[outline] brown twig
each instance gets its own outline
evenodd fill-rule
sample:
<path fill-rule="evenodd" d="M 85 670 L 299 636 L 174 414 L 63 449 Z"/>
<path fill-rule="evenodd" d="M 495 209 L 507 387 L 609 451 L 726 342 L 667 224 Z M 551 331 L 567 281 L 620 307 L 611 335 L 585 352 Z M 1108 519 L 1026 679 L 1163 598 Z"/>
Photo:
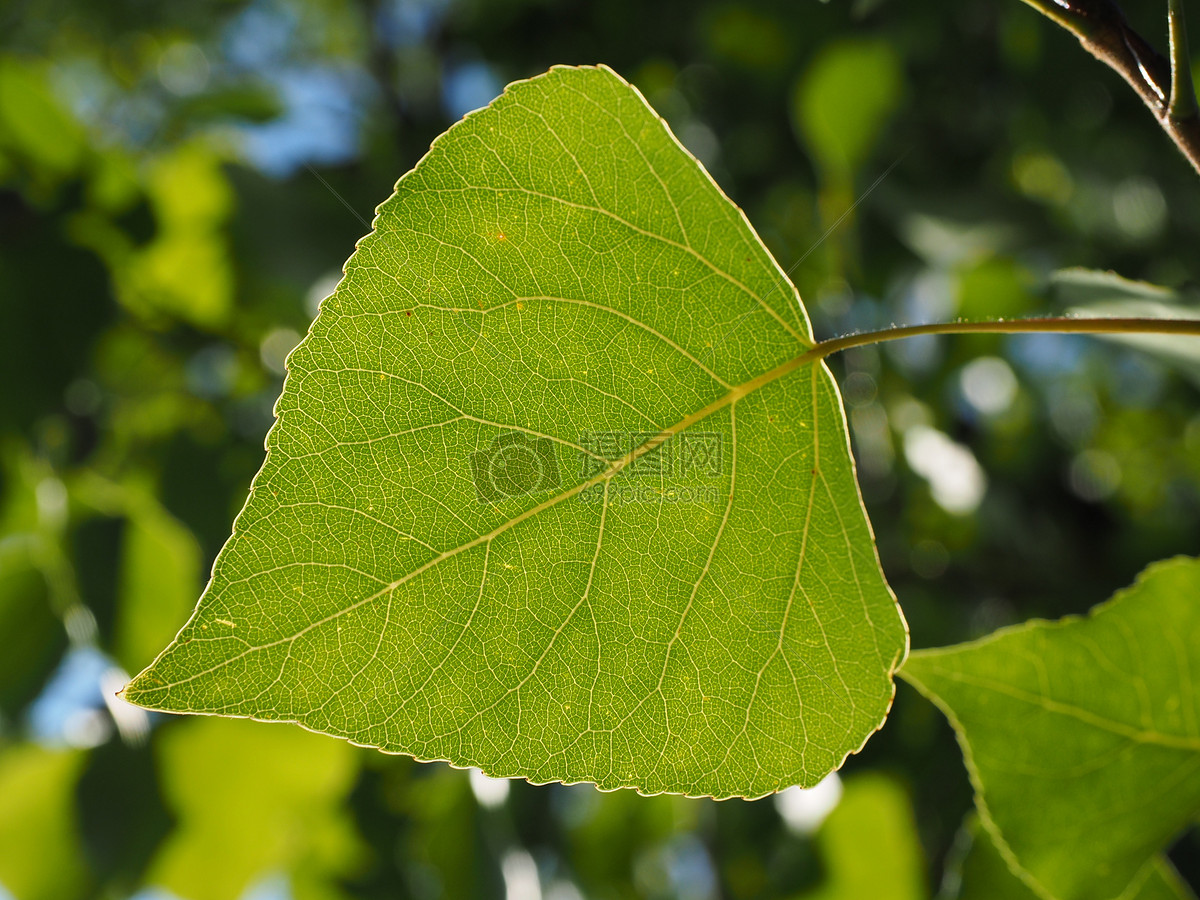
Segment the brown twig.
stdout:
<path fill-rule="evenodd" d="M 1122 11 L 1114 0 L 1022 0 L 1075 35 L 1083 47 L 1122 76 L 1141 97 L 1160 125 L 1196 170 L 1200 174 L 1200 117 L 1197 113 L 1186 44 L 1182 0 L 1168 0 L 1168 18 L 1172 49 L 1170 62 L 1130 27 Z"/>

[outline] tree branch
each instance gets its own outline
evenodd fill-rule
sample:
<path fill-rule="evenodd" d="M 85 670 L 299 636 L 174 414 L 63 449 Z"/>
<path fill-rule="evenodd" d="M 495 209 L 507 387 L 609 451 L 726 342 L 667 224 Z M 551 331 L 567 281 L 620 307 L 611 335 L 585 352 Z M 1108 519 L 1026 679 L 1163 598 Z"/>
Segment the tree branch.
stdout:
<path fill-rule="evenodd" d="M 1169 0 L 1169 25 L 1172 47 L 1172 57 L 1170 62 L 1130 27 L 1115 0 L 1022 0 L 1075 35 L 1083 47 L 1122 76 L 1141 97 L 1160 125 L 1196 170 L 1200 174 L 1200 117 L 1197 113 L 1188 57 L 1181 0 Z"/>

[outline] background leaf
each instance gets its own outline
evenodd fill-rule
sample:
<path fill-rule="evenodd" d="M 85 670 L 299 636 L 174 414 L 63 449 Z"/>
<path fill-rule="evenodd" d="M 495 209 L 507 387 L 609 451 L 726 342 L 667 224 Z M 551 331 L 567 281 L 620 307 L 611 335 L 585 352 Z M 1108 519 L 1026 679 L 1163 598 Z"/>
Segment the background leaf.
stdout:
<path fill-rule="evenodd" d="M 971 814 L 964 825 L 960 850 L 962 856 L 953 865 L 953 871 L 948 873 L 938 900 L 1039 900 L 1038 895 L 1009 868 L 988 832 L 983 827 L 977 815 Z M 1140 886 L 1128 895 L 1129 900 L 1193 900 L 1195 895 L 1180 879 L 1168 859 L 1161 855 L 1154 858 L 1137 877 L 1142 880 Z"/>
<path fill-rule="evenodd" d="M 1194 818 L 1200 803 L 1200 701 L 1194 689 L 1194 673 L 1200 670 L 1200 560 L 1179 558 L 1148 567 L 1136 584 L 1082 618 L 1071 617 L 1055 622 L 1037 621 L 1009 628 L 974 643 L 913 653 L 902 674 L 946 713 L 956 730 L 977 795 L 977 807 L 1031 883 L 1058 900 L 1121 896 L 1153 855 Z"/>
<path fill-rule="evenodd" d="M 869 774 L 847 779 L 844 796 L 817 833 L 817 844 L 825 865 L 826 879 L 820 888 L 803 896 L 812 900 L 855 900 L 869 897 L 878 900 L 923 900 L 927 895 L 920 846 L 907 793 L 895 780 L 879 774 Z"/>
<path fill-rule="evenodd" d="M 449 132 L 396 188 L 301 347 L 293 353 L 266 461 L 195 616 L 163 656 L 126 689 L 129 700 L 155 708 L 291 720 L 371 746 L 480 767 L 493 774 L 715 796 L 759 795 L 794 784 L 813 784 L 860 746 L 885 717 L 907 632 L 880 570 L 857 490 L 837 388 L 825 367 L 799 364 L 812 338 L 799 298 L 745 221 L 634 90 L 608 69 L 560 69 L 523 83 Z"/>
<path fill-rule="evenodd" d="M 186 900 L 232 900 L 242 895 L 248 886 L 269 876 L 282 874 L 298 897 L 339 896 L 335 880 L 352 868 L 358 848 L 352 828 L 339 809 L 354 781 L 359 758 L 346 744 L 295 730 L 261 728 L 249 723 L 206 718 L 182 723 L 165 736 L 157 748 L 164 796 L 179 823 L 157 856 L 147 876 L 148 883 L 164 887 Z M 230 768 L 230 759 L 257 761 Z"/>
<path fill-rule="evenodd" d="M 0 715 L 9 716 L 34 697 L 52 670 L 66 640 L 60 620 L 54 615 L 45 579 L 35 562 L 35 537 L 23 535 L 14 535 L 0 542 L 0 635 L 22 635 L 23 640 L 13 642 L 0 657 Z"/>
<path fill-rule="evenodd" d="M 76 751 L 51 750 L 30 744 L 9 745 L 0 752 L 0 873 L 0 884 L 18 900 L 60 900 L 82 895 L 88 882 L 77 835 L 73 794 L 84 756 Z"/>
<path fill-rule="evenodd" d="M 1113 273 L 1078 269 L 1069 269 L 1055 273 L 1050 281 L 1059 301 L 1069 306 L 1068 314 L 1081 316 L 1167 318 L 1200 318 L 1200 308 L 1182 304 L 1180 293 L 1144 282 L 1131 281 Z M 1174 367 L 1200 387 L 1200 342 L 1193 337 L 1181 335 L 1104 335 L 1103 339 L 1133 347 L 1153 355 Z"/>
<path fill-rule="evenodd" d="M 92 476 L 74 485 L 76 496 L 84 503 L 111 516 L 123 516 L 125 520 L 121 535 L 119 566 L 115 587 L 118 601 L 113 630 L 113 655 L 118 663 L 130 670 L 138 669 L 177 633 L 179 620 L 184 617 L 201 582 L 201 554 L 195 538 L 184 526 L 157 503 L 151 490 L 134 480 L 129 484 L 117 484 Z"/>
<path fill-rule="evenodd" d="M 831 180 L 851 180 L 865 163 L 881 132 L 903 98 L 903 71 L 894 48 L 886 42 L 877 40 L 854 40 L 836 43 L 823 48 L 796 89 L 793 101 L 793 121 L 811 149 L 820 170 Z"/>

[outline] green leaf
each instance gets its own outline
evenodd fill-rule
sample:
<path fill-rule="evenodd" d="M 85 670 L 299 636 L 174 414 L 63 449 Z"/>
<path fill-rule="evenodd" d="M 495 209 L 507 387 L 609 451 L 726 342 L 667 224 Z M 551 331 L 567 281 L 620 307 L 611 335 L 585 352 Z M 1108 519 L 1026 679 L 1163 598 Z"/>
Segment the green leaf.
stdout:
<path fill-rule="evenodd" d="M 886 42 L 878 40 L 853 40 L 832 44 L 824 48 L 798 85 L 793 98 L 792 117 L 796 127 L 812 151 L 816 163 L 825 176 L 839 181 L 851 179 L 867 160 L 881 132 L 903 100 L 904 73 L 895 49 Z"/>
<path fill-rule="evenodd" d="M 986 258 L 961 267 L 957 285 L 957 313 L 968 319 L 1008 318 L 1028 314 L 1034 302 L 1031 292 L 1032 274 L 1018 262 L 1008 257 L 999 256 Z"/>
<path fill-rule="evenodd" d="M 275 873 L 286 875 L 294 893 L 331 894 L 338 877 L 347 873 L 359 855 L 359 842 L 343 805 L 358 773 L 356 752 L 345 744 L 295 730 L 267 729 L 246 723 L 207 718 L 181 724 L 158 736 L 155 747 L 164 798 L 179 822 L 158 853 L 146 878 L 148 884 L 164 887 L 185 900 L 236 900 L 251 883 Z"/>
<path fill-rule="evenodd" d="M 119 587 L 120 606 L 114 652 L 119 662 L 126 666 L 144 664 L 171 634 L 200 584 L 201 550 L 193 535 L 149 496 L 133 496 L 131 500 L 130 514 L 124 536 Z"/>
<path fill-rule="evenodd" d="M 0 897 L 9 894 L 16 900 L 60 900 L 82 895 L 88 879 L 75 821 L 74 792 L 85 757 L 81 752 L 48 750 L 31 744 L 8 746 L 0 753 Z"/>
<path fill-rule="evenodd" d="M 69 223 L 71 240 L 94 251 L 110 268 L 118 301 L 135 315 L 157 326 L 176 319 L 204 329 L 217 330 L 227 321 L 232 310 L 234 276 L 225 232 L 233 203 L 233 191 L 222 167 L 224 160 L 219 150 L 194 139 L 156 157 L 146 168 L 144 189 L 157 225 L 153 238 L 142 246 L 107 217 L 95 213 L 76 216 Z"/>
<path fill-rule="evenodd" d="M 12 54 L 2 54 L 0 58 L 0 155 L 11 152 L 24 160 L 43 179 L 65 177 L 77 169 L 83 159 L 86 143 L 83 131 L 54 95 L 49 82 L 48 71 L 50 67 L 42 62 Z"/>
<path fill-rule="evenodd" d="M 826 880 L 818 890 L 802 895 L 808 900 L 923 900 L 928 896 L 923 871 L 923 853 L 918 838 L 910 802 L 903 788 L 892 779 L 878 774 L 865 774 L 847 780 L 843 797 L 818 832 L 816 838 L 827 872 Z"/>
<path fill-rule="evenodd" d="M 1052 284 L 1059 301 L 1067 305 L 1069 315 L 1101 317 L 1200 318 L 1200 308 L 1181 304 L 1179 295 L 1169 289 L 1148 283 L 1128 280 L 1114 273 L 1082 269 L 1068 269 L 1053 273 Z M 1100 335 L 1103 339 L 1138 349 L 1155 356 L 1200 386 L 1200 343 L 1195 337 L 1184 335 L 1112 335 Z"/>
<path fill-rule="evenodd" d="M 126 698 L 151 708 L 293 721 L 373 747 L 479 767 L 490 774 L 716 796 L 760 795 L 794 784 L 812 785 L 862 745 L 887 714 L 908 638 L 902 618 L 883 577 L 857 489 L 840 398 L 828 370 L 803 356 L 813 341 L 800 299 L 742 216 L 632 87 L 606 68 L 561 68 L 511 87 L 495 103 L 452 128 L 396 187 L 301 346 L 293 354 L 264 463 L 195 615 L 164 654 L 126 689 Z"/>
<path fill-rule="evenodd" d="M 977 815 L 971 814 L 963 830 L 966 845 L 961 851 L 961 858 L 947 867 L 953 871 L 938 900 L 1039 900 L 1038 895 L 1012 871 L 1001 855 L 990 835 L 983 827 Z M 1127 900 L 1194 900 L 1194 894 L 1181 879 L 1168 859 L 1160 853 L 1139 874 L 1140 883 L 1127 896 Z"/>
<path fill-rule="evenodd" d="M 118 586 L 119 607 L 111 651 L 120 665 L 135 670 L 143 666 L 177 632 L 180 619 L 184 617 L 201 583 L 201 548 L 190 531 L 157 502 L 152 489 L 142 478 L 132 477 L 122 483 L 112 482 L 88 471 L 71 486 L 74 498 L 108 515 L 126 517 L 121 546 Z"/>
<path fill-rule="evenodd" d="M 5 650 L 0 655 L 0 722 L 5 717 L 15 718 L 23 707 L 34 698 L 51 673 L 66 646 L 66 635 L 61 622 L 52 609 L 48 585 L 36 561 L 37 537 L 28 533 L 0 537 L 0 634 L 7 637 Z"/>
<path fill-rule="evenodd" d="M 1085 305 L 1097 302 L 1126 301 L 1142 301 L 1156 303 L 1169 303 L 1176 299 L 1174 292 L 1166 288 L 1146 282 L 1127 279 L 1111 271 L 1094 270 L 1075 267 L 1055 271 L 1050 278 L 1050 284 L 1057 301 L 1067 307 Z"/>
<path fill-rule="evenodd" d="M 972 643 L 913 653 L 901 674 L 941 708 L 956 728 L 984 822 L 997 838 L 999 850 L 1040 895 L 1065 900 L 1099 900 L 1122 895 L 1149 862 L 1195 815 L 1200 805 L 1200 699 L 1193 687 L 1200 660 L 1200 560 L 1179 558 L 1150 566 L 1135 584 L 1083 617 L 1025 623 Z"/>

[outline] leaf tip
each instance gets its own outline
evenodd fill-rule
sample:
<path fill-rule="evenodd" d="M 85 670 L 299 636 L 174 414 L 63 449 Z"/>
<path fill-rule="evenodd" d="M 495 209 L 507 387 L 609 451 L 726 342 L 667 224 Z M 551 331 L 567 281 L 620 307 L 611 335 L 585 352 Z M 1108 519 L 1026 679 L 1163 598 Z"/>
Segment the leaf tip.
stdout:
<path fill-rule="evenodd" d="M 162 686 L 160 680 L 155 676 L 151 674 L 154 667 L 152 664 L 132 678 L 121 688 L 116 692 L 116 696 L 127 703 L 146 709 L 157 709 L 162 708 L 150 699 L 150 695 L 154 692 L 155 688 Z"/>

